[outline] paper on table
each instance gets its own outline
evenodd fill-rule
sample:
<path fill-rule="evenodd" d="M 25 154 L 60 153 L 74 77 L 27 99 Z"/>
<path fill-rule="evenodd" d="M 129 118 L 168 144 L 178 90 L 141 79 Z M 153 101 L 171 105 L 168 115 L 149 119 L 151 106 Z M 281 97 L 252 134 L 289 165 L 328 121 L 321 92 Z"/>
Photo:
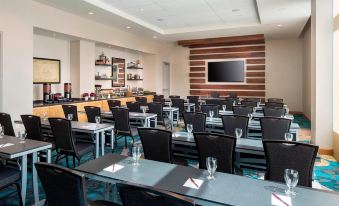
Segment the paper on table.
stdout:
<path fill-rule="evenodd" d="M 292 204 L 291 197 L 286 196 L 277 194 L 272 194 L 271 197 L 271 205 L 278 206 L 292 206 Z"/>
<path fill-rule="evenodd" d="M 197 179 L 192 178 L 192 181 L 191 178 L 190 178 L 185 182 L 186 183 L 182 186 L 187 187 L 194 189 L 199 189 L 202 184 L 203 184 L 203 180 Z"/>
<path fill-rule="evenodd" d="M 121 169 L 125 167 L 122 165 L 116 164 L 114 164 L 104 169 L 105 171 L 112 172 L 112 173 L 116 172 Z"/>
<path fill-rule="evenodd" d="M 4 148 L 7 147 L 14 145 L 15 144 L 10 143 L 6 143 L 4 144 L 0 144 L 0 148 Z"/>

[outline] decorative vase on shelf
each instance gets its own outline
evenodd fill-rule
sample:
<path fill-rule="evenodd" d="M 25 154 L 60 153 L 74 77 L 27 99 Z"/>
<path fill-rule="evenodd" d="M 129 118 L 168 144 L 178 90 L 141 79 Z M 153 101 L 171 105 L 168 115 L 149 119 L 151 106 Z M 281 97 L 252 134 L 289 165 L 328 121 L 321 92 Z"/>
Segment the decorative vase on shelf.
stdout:
<path fill-rule="evenodd" d="M 88 98 L 90 97 L 86 96 L 84 98 L 85 101 L 88 101 Z"/>

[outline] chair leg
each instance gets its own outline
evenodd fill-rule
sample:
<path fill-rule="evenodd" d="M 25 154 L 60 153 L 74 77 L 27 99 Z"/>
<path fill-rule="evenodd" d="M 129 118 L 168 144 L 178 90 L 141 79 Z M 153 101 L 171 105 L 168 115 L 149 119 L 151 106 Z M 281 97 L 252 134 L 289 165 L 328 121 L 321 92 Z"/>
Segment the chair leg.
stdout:
<path fill-rule="evenodd" d="M 66 163 L 68 169 L 69 167 L 68 154 L 66 157 Z"/>
<path fill-rule="evenodd" d="M 60 155 L 58 154 L 54 162 L 56 165 L 58 163 Z"/>
<path fill-rule="evenodd" d="M 73 168 L 75 168 L 75 164 L 76 164 L 75 160 L 75 156 L 73 156 Z"/>
<path fill-rule="evenodd" d="M 78 162 L 78 166 L 80 166 L 80 160 L 82 159 L 78 158 L 77 157 Z"/>
<path fill-rule="evenodd" d="M 124 136 L 125 140 L 125 148 L 127 148 L 127 138 L 128 137 Z"/>
<path fill-rule="evenodd" d="M 19 200 L 19 206 L 23 206 L 23 200 L 21 194 L 21 188 L 19 184 L 15 183 L 14 184 L 16 187 L 17 193 Z"/>

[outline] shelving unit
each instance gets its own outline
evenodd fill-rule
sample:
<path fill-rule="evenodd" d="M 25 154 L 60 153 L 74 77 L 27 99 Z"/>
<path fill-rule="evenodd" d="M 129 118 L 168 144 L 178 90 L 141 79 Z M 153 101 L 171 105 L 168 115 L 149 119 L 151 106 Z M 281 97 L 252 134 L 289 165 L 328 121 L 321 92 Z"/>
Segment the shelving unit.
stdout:
<path fill-rule="evenodd" d="M 137 67 L 133 66 L 131 67 L 127 67 L 127 69 L 144 69 L 142 68 Z"/>
<path fill-rule="evenodd" d="M 142 79 L 128 79 L 127 80 L 131 81 L 135 81 L 144 80 Z"/>
<path fill-rule="evenodd" d="M 114 80 L 113 77 L 101 77 L 97 76 L 96 75 L 95 80 Z"/>
<path fill-rule="evenodd" d="M 117 70 L 116 66 L 113 63 L 113 57 L 111 63 L 112 64 L 108 64 L 100 63 L 95 62 L 95 66 L 97 67 L 101 67 L 102 68 L 98 71 L 101 71 L 101 74 L 99 75 L 105 74 L 108 76 L 97 76 L 97 72 L 96 74 L 95 79 L 97 81 L 111 81 L 110 85 L 112 86 L 108 87 L 106 84 L 107 89 L 108 88 L 112 87 L 114 82 L 117 81 L 117 80 L 113 78 L 114 69 L 115 70 Z M 110 69 L 110 71 L 109 72 L 105 69 Z M 100 84 L 102 84 L 101 82 Z"/>

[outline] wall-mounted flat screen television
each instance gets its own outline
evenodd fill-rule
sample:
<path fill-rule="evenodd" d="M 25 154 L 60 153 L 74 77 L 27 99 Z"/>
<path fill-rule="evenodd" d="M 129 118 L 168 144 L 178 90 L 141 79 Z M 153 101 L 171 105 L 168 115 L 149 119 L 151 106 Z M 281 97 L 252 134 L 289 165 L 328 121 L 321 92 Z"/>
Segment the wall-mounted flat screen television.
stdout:
<path fill-rule="evenodd" d="M 208 62 L 208 82 L 244 82 L 244 80 L 245 66 L 244 61 L 223 61 L 221 62 Z"/>

